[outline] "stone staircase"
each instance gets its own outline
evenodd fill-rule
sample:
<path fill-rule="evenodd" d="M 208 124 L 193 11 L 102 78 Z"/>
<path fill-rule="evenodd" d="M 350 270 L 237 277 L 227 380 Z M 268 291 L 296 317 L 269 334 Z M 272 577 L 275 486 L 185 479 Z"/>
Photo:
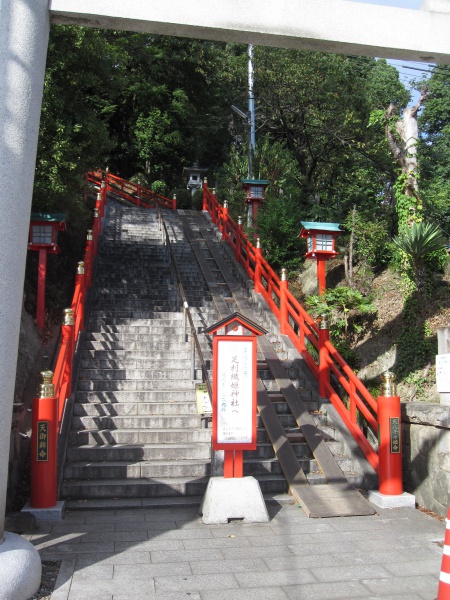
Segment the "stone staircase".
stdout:
<path fill-rule="evenodd" d="M 161 496 L 196 495 L 203 493 L 210 467 L 210 431 L 201 428 L 196 406 L 195 389 L 191 374 L 190 346 L 184 339 L 183 314 L 177 310 L 177 296 L 166 248 L 161 242 L 161 235 L 156 211 L 130 208 L 111 202 L 108 207 L 105 229 L 100 250 L 90 311 L 83 348 L 61 493 L 62 498 L 77 500 L 115 498 L 149 498 Z"/>
<path fill-rule="evenodd" d="M 200 374 L 199 363 L 195 365 L 193 378 L 191 359 L 191 337 L 184 324 L 177 284 L 167 247 L 164 243 L 157 212 L 123 205 L 110 200 L 95 276 L 90 311 L 85 333 L 60 497 L 70 501 L 69 506 L 76 508 L 78 502 L 92 502 L 98 506 L 106 506 L 119 502 L 121 506 L 139 506 L 163 504 L 175 499 L 198 502 L 205 490 L 211 471 L 210 429 L 203 428 L 197 413 L 195 383 Z M 299 395 L 314 417 L 347 479 L 357 486 L 364 485 L 364 475 L 354 460 L 350 459 L 344 436 L 324 418 L 313 378 L 305 372 L 302 362 L 278 331 L 272 315 L 251 292 L 248 281 L 217 236 L 217 230 L 202 216 L 201 235 L 215 241 L 229 269 L 227 276 L 233 278 L 257 313 L 259 323 L 269 331 L 269 338 L 284 364 Z M 224 316 L 219 314 L 182 222 L 190 213 L 163 211 L 171 243 L 196 329 L 200 331 Z M 258 371 L 297 457 L 310 483 L 324 483 L 325 479 L 261 355 Z M 258 449 L 245 453 L 244 474 L 257 477 L 264 494 L 286 493 L 287 483 L 262 421 L 258 415 Z M 230 313 L 236 310 L 235 300 L 210 252 L 204 245 L 202 251 L 215 281 L 215 292 L 219 291 Z M 212 363 L 211 340 L 205 335 L 198 334 L 202 352 L 210 368 Z"/>

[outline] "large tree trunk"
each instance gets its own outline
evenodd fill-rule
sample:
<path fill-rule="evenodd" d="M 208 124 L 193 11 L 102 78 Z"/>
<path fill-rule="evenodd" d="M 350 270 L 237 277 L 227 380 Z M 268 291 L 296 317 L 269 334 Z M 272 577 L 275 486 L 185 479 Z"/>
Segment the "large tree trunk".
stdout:
<path fill-rule="evenodd" d="M 395 131 L 393 131 L 391 123 L 396 111 L 395 105 L 392 102 L 385 113 L 386 121 L 386 134 L 390 149 L 393 156 L 405 176 L 404 195 L 414 198 L 418 198 L 419 193 L 417 175 L 418 170 L 417 147 L 419 135 L 417 116 L 420 107 L 426 99 L 427 95 L 427 91 L 425 87 L 421 89 L 421 95 L 418 102 L 414 107 L 405 109 L 402 118 L 395 123 Z M 412 221 L 415 215 L 411 214 Z"/>

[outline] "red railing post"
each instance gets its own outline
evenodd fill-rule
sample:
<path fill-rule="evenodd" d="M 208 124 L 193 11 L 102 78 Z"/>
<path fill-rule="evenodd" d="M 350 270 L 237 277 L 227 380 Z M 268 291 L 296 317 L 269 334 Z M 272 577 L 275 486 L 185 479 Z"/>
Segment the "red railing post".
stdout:
<path fill-rule="evenodd" d="M 241 262 L 241 258 L 242 236 L 242 216 L 238 216 L 238 222 L 236 230 L 236 241 L 235 252 L 236 260 L 239 264 Z"/>
<path fill-rule="evenodd" d="M 255 293 L 262 293 L 263 287 L 262 282 L 261 271 L 262 273 L 261 265 L 262 251 L 259 236 L 256 241 L 255 256 L 254 282 L 254 289 Z"/>
<path fill-rule="evenodd" d="M 212 188 L 211 193 L 211 210 L 210 212 L 211 216 L 211 220 L 213 224 L 217 225 L 219 221 L 219 219 L 217 203 L 215 196 L 215 188 Z"/>
<path fill-rule="evenodd" d="M 98 209 L 94 207 L 93 216 L 93 249 L 92 253 L 94 258 L 95 258 L 98 252 L 98 248 L 100 231 L 100 226 L 101 222 Z"/>
<path fill-rule="evenodd" d="M 61 388 L 59 395 L 59 400 L 65 404 L 65 400 L 71 396 L 72 388 L 72 372 L 74 349 L 74 311 L 70 308 L 64 309 L 64 317 L 63 324 L 61 328 L 62 346 L 66 346 L 66 358 L 63 369 Z M 58 412 L 60 417 L 62 417 L 63 411 L 63 406 L 60 406 Z"/>
<path fill-rule="evenodd" d="M 207 183 L 207 179 L 205 176 L 204 180 L 203 191 L 203 195 L 202 210 L 204 211 L 208 211 L 208 200 L 207 196 L 209 189 L 208 191 Z"/>
<path fill-rule="evenodd" d="M 84 329 L 84 308 L 85 286 L 85 275 L 84 262 L 80 260 L 78 263 L 76 276 L 75 281 L 75 285 L 74 300 L 77 296 L 78 300 L 78 308 L 72 303 L 72 308 L 77 325 L 76 331 L 76 335 L 74 337 L 74 341 L 78 336 L 79 332 Z"/>
<path fill-rule="evenodd" d="M 32 408 L 31 468 L 31 486 L 30 503 L 32 508 L 48 508 L 56 506 L 57 500 L 57 400 L 55 396 L 55 389 L 52 381 L 53 371 L 42 371 L 40 374 L 41 382 L 39 386 L 37 396 L 33 399 Z"/>
<path fill-rule="evenodd" d="M 401 431 L 401 418 L 400 397 L 395 395 L 394 374 L 388 371 L 381 376 L 382 382 L 380 394 L 377 399 L 378 413 L 379 437 L 379 446 L 378 450 L 379 460 L 379 490 L 380 494 L 391 495 L 400 495 L 403 493 L 402 476 L 402 454 Z"/>
<path fill-rule="evenodd" d="M 326 386 L 329 382 L 330 378 L 330 373 L 328 361 L 328 352 L 325 346 L 325 342 L 329 341 L 329 324 L 326 315 L 322 315 L 319 324 L 318 338 L 319 346 L 319 364 L 318 368 L 319 380 L 319 395 L 324 398 L 326 397 Z"/>
<path fill-rule="evenodd" d="M 38 328 L 43 332 L 45 325 L 45 288 L 46 276 L 47 254 L 47 248 L 41 247 L 39 250 L 38 277 L 37 304 L 36 320 Z"/>
<path fill-rule="evenodd" d="M 92 282 L 92 270 L 93 264 L 92 266 L 93 260 L 92 251 L 93 241 L 92 230 L 88 230 L 87 234 L 85 256 L 84 264 L 85 262 L 85 269 L 86 279 L 85 277 L 86 288 L 89 288 Z"/>
<path fill-rule="evenodd" d="M 226 200 L 224 202 L 223 209 L 223 213 L 222 234 L 222 239 L 223 241 L 227 240 L 228 234 L 228 204 Z"/>
<path fill-rule="evenodd" d="M 286 292 L 288 291 L 287 269 L 283 268 L 281 277 L 280 286 L 280 320 L 279 318 L 280 326 L 280 334 L 287 334 L 288 320 L 288 303 L 287 296 Z"/>
<path fill-rule="evenodd" d="M 177 198 L 176 194 L 173 194 L 173 198 L 172 201 L 173 199 L 172 209 L 175 210 L 176 210 L 177 204 Z"/>

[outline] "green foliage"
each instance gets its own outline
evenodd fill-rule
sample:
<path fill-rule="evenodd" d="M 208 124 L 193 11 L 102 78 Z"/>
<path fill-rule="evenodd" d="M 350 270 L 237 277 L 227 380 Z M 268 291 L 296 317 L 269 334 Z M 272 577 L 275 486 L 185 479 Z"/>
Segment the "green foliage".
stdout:
<path fill-rule="evenodd" d="M 294 198 L 282 195 L 278 198 L 268 198 L 258 211 L 258 234 L 260 238 L 264 256 L 275 270 L 280 272 L 281 268 L 285 268 L 290 272 L 299 267 L 303 262 L 303 256 L 305 252 L 305 241 L 298 238 L 301 227 L 300 223 L 301 215 L 298 204 Z"/>
<path fill-rule="evenodd" d="M 388 265 L 392 257 L 392 252 L 391 241 L 388 230 L 389 224 L 386 217 L 370 214 L 370 211 L 357 210 L 354 215 L 349 213 L 343 224 L 346 229 L 353 232 L 354 240 L 354 258 L 365 263 L 371 267 Z"/>
<path fill-rule="evenodd" d="M 176 194 L 177 205 L 177 209 L 181 209 L 188 210 L 192 208 L 192 195 L 189 189 L 183 188 L 177 188 L 171 193 L 171 197 Z"/>
<path fill-rule="evenodd" d="M 360 291 L 344 286 L 333 289 L 326 290 L 321 296 L 314 295 L 307 298 L 306 303 L 312 314 L 317 317 L 324 314 L 328 316 L 331 320 L 331 325 L 330 330 L 335 340 L 342 339 L 347 342 L 350 335 L 357 335 L 362 332 L 361 321 L 354 317 L 359 318 L 364 315 L 372 315 L 376 313 L 376 308 L 372 303 L 371 299 L 362 295 Z M 353 320 L 349 319 L 353 316 Z"/>
<path fill-rule="evenodd" d="M 418 371 L 432 362 L 437 351 L 437 343 L 426 320 L 421 317 L 422 313 L 419 301 L 417 295 L 411 295 L 406 299 L 403 311 L 403 324 L 401 333 L 397 341 L 397 355 L 395 367 L 394 369 L 399 378 L 411 383 Z"/>
<path fill-rule="evenodd" d="M 435 253 L 437 257 L 445 251 L 444 246 L 444 241 L 441 229 L 437 226 L 430 223 L 421 222 L 419 223 L 413 223 L 410 227 L 406 226 L 401 229 L 398 236 L 393 239 L 394 243 L 404 254 L 415 285 L 419 295 L 419 300 L 423 299 L 427 275 L 427 268 L 426 259 Z"/>

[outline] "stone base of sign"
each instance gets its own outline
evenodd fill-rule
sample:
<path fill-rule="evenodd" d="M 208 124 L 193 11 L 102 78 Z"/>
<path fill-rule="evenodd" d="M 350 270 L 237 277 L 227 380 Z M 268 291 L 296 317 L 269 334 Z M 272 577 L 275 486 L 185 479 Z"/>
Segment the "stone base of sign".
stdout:
<path fill-rule="evenodd" d="M 42 570 L 40 557 L 38 552 L 32 544 L 20 536 L 9 532 L 5 532 L 3 541 L 0 545 L 0 598 L 3 600 L 27 600 L 33 596 L 39 588 L 41 580 L 41 574 Z"/>
<path fill-rule="evenodd" d="M 381 508 L 415 508 L 415 496 L 411 494 L 405 492 L 401 494 L 397 495 L 388 495 L 382 494 L 378 491 L 374 490 L 368 490 L 368 500 L 373 504 Z"/>
<path fill-rule="evenodd" d="M 37 508 L 31 507 L 29 503 L 28 503 L 23 507 L 22 512 L 30 513 L 35 516 L 37 521 L 58 521 L 64 519 L 65 505 L 65 501 L 58 501 L 54 507 L 46 508 Z"/>
<path fill-rule="evenodd" d="M 262 523 L 270 520 L 261 490 L 258 481 L 253 477 L 249 476 L 241 478 L 234 478 L 214 477 L 210 478 L 199 512 L 202 516 L 203 524 L 216 524 L 227 523 L 233 519 L 243 519 L 244 523 Z"/>

